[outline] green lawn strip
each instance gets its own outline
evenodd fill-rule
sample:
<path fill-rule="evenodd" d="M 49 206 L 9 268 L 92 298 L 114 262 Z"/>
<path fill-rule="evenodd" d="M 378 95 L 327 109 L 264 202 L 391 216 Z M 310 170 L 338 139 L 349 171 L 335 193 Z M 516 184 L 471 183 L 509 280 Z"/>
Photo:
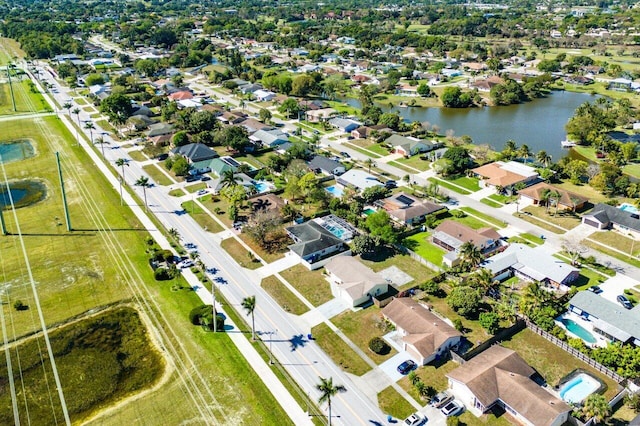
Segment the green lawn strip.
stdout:
<path fill-rule="evenodd" d="M 280 275 L 305 298 L 314 306 L 319 306 L 333 299 L 329 283 L 324 277 L 321 270 L 311 271 L 301 265 L 296 265 L 279 273 Z"/>
<path fill-rule="evenodd" d="M 440 186 L 448 189 L 460 194 L 464 195 L 468 195 L 472 193 L 472 191 L 469 191 L 463 188 L 456 185 L 452 184 L 448 181 L 441 179 L 433 177 L 431 177 L 427 179 L 431 182 L 437 183 Z"/>
<path fill-rule="evenodd" d="M 623 173 L 624 173 L 635 178 L 640 178 L 640 163 L 631 163 L 633 164 L 628 164 L 624 166 L 623 167 Z"/>
<path fill-rule="evenodd" d="M 87 105 L 87 102 L 83 97 L 79 96 L 73 99 L 76 104 L 81 106 L 86 105 Z"/>
<path fill-rule="evenodd" d="M 640 253 L 640 243 L 636 243 L 636 240 L 623 235 L 619 232 L 613 231 L 599 231 L 591 234 L 588 238 L 602 244 L 616 249 L 628 255 L 638 256 Z"/>
<path fill-rule="evenodd" d="M 468 214 L 473 216 L 486 222 L 491 226 L 497 227 L 498 229 L 503 228 L 506 226 L 504 222 L 482 212 L 476 210 L 470 207 L 460 207 L 460 211 L 461 210 Z"/>
<path fill-rule="evenodd" d="M 134 151 L 129 151 L 128 154 L 134 161 L 142 162 L 143 161 L 147 161 L 149 158 L 145 155 L 144 155 L 142 151 L 138 150 L 132 150 Z"/>
<path fill-rule="evenodd" d="M 387 164 L 398 168 L 410 174 L 418 173 L 420 170 L 415 169 L 399 162 L 394 160 L 395 161 L 389 161 Z"/>
<path fill-rule="evenodd" d="M 345 371 L 355 375 L 360 376 L 371 370 L 370 366 L 350 347 L 325 323 L 313 327 L 311 331 L 315 341 L 327 354 L 331 359 Z"/>
<path fill-rule="evenodd" d="M 176 183 L 169 178 L 169 177 L 154 164 L 150 164 L 143 166 L 143 170 L 151 177 L 155 183 L 159 185 L 166 186 Z"/>
<path fill-rule="evenodd" d="M 431 162 L 421 159 L 419 155 L 415 155 L 408 158 L 401 158 L 396 161 L 397 162 L 413 168 L 420 171 L 425 171 L 430 170 Z"/>
<path fill-rule="evenodd" d="M 203 182 L 185 186 L 184 189 L 189 193 L 194 193 L 202 189 L 203 189 L 207 188 L 207 184 Z"/>
<path fill-rule="evenodd" d="M 262 288 L 287 312 L 296 315 L 301 315 L 309 311 L 308 307 L 296 296 L 275 276 L 271 275 L 271 276 L 264 278 L 261 283 Z"/>
<path fill-rule="evenodd" d="M 361 257 L 362 262 L 376 272 L 395 266 L 410 276 L 414 278 L 399 289 L 408 288 L 419 284 L 433 277 L 437 273 L 422 264 L 412 258 L 408 255 L 394 252 L 389 249 L 385 248 L 374 254 Z"/>
<path fill-rule="evenodd" d="M 588 238 L 583 240 L 583 244 L 607 255 L 634 266 L 640 268 L 640 260 L 637 259 L 610 249 L 603 245 Z"/>
<path fill-rule="evenodd" d="M 196 203 L 192 201 L 187 201 L 181 204 L 181 205 L 186 212 L 204 229 L 209 232 L 216 233 L 224 231 L 224 229 L 209 213 L 204 210 Z"/>
<path fill-rule="evenodd" d="M 519 235 L 523 239 L 527 240 L 536 245 L 541 245 L 546 241 L 538 236 L 533 235 L 529 233 L 523 233 Z"/>
<path fill-rule="evenodd" d="M 447 252 L 443 249 L 429 242 L 430 233 L 426 232 L 420 232 L 405 239 L 404 245 L 426 260 L 436 265 L 441 265 L 442 263 L 443 257 Z"/>
<path fill-rule="evenodd" d="M 233 238 L 228 238 L 222 241 L 221 246 L 239 265 L 248 269 L 256 269 L 262 266 L 262 263 L 250 257 L 249 252 L 242 244 L 232 237 Z"/>
<path fill-rule="evenodd" d="M 454 184 L 464 188 L 469 191 L 474 192 L 480 190 L 479 181 L 477 178 L 463 176 L 455 179 L 449 180 Z"/>
<path fill-rule="evenodd" d="M 404 419 L 417 410 L 399 393 L 391 386 L 389 386 L 379 393 L 377 396 L 380 408 L 383 412 L 401 420 Z"/>
<path fill-rule="evenodd" d="M 283 258 L 288 249 L 285 245 L 280 251 L 276 252 L 268 252 L 258 244 L 249 236 L 247 234 L 241 233 L 239 236 L 242 241 L 248 246 L 261 258 L 267 263 L 270 263 L 282 258 Z"/>
<path fill-rule="evenodd" d="M 488 198 L 496 202 L 503 204 L 508 204 L 512 202 L 514 197 L 505 195 L 497 194 L 492 194 L 488 196 Z"/>
<path fill-rule="evenodd" d="M 95 122 L 96 126 L 98 126 L 108 132 L 115 133 L 115 129 L 106 119 L 102 119 Z"/>
<path fill-rule="evenodd" d="M 611 379 L 603 375 L 596 370 L 547 340 L 528 329 L 524 329 L 509 339 L 502 342 L 502 345 L 514 350 L 547 381 L 550 386 L 554 386 L 558 385 L 559 380 L 569 373 L 577 368 L 581 368 L 596 376 L 607 384 L 607 389 L 604 394 L 607 399 L 610 399 L 617 394 L 617 384 Z"/>
<path fill-rule="evenodd" d="M 566 230 L 561 229 L 556 226 L 535 217 L 523 214 L 514 213 L 514 216 L 518 217 L 523 220 L 533 224 L 548 231 L 552 232 L 556 234 L 562 234 L 566 233 Z"/>
<path fill-rule="evenodd" d="M 349 148 L 359 152 L 367 156 L 375 158 L 379 158 L 382 156 L 376 153 L 349 143 L 344 143 L 343 145 L 348 147 Z"/>
<path fill-rule="evenodd" d="M 364 309 L 362 309 L 355 312 L 348 310 L 337 316 L 332 318 L 331 322 L 337 327 L 372 360 L 377 364 L 380 364 L 388 359 L 398 352 L 392 347 L 388 354 L 381 355 L 377 354 L 370 350 L 368 345 L 370 340 L 375 337 L 381 337 L 387 332 L 379 326 L 386 324 L 380 321 L 381 317 L 381 309 L 375 306 L 371 306 Z"/>
<path fill-rule="evenodd" d="M 496 202 L 488 198 L 483 198 L 479 201 L 482 203 L 494 208 L 500 208 L 504 206 L 503 204 Z"/>
<path fill-rule="evenodd" d="M 92 106 L 89 106 L 82 108 L 83 111 L 87 113 L 91 113 L 95 111 L 95 108 Z"/>
<path fill-rule="evenodd" d="M 169 195 L 175 197 L 180 197 L 186 195 L 186 192 L 181 188 L 177 188 L 170 191 L 169 190 Z"/>
<path fill-rule="evenodd" d="M 482 228 L 491 227 L 496 228 L 492 223 L 488 223 L 474 216 L 468 214 L 463 217 L 455 217 L 453 214 L 450 219 L 460 223 L 462 223 L 472 228 L 477 230 Z"/>

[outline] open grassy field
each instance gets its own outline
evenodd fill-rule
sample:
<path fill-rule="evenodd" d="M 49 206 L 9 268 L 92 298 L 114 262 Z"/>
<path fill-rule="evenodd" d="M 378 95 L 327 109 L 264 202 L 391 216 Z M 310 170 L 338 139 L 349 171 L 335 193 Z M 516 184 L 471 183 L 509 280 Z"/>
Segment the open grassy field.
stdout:
<path fill-rule="evenodd" d="M 0 37 L 0 66 L 6 65 L 8 63 L 14 61 L 14 58 L 20 58 L 25 57 L 25 54 L 20 47 L 20 44 L 15 40 L 7 38 Z"/>
<path fill-rule="evenodd" d="M 14 98 L 16 105 L 16 109 L 14 112 L 11 94 L 11 89 L 8 83 L 0 83 L 0 115 L 19 114 L 41 112 L 49 112 L 52 110 L 39 92 L 31 92 L 27 79 L 21 80 L 17 78 L 12 80 Z"/>

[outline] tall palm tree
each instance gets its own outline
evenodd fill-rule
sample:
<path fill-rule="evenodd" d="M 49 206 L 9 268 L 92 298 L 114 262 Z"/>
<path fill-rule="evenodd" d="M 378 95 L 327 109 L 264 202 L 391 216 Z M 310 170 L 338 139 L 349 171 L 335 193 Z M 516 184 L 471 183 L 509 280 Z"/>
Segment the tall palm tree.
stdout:
<path fill-rule="evenodd" d="M 223 171 L 222 176 L 220 181 L 222 188 L 226 188 L 236 186 L 240 183 L 237 182 L 241 179 L 239 177 L 235 176 L 235 172 L 232 170 L 227 170 Z"/>
<path fill-rule="evenodd" d="M 545 150 L 542 150 L 538 152 L 536 156 L 536 160 L 546 168 L 548 168 L 552 160 L 552 156 L 548 154 Z"/>
<path fill-rule="evenodd" d="M 491 288 L 495 286 L 497 282 L 494 278 L 492 272 L 486 268 L 482 268 L 477 271 L 469 276 L 469 281 L 471 286 L 481 290 L 483 294 L 487 294 Z"/>
<path fill-rule="evenodd" d="M 549 203 L 554 205 L 555 207 L 554 216 L 558 214 L 557 213 L 559 208 L 559 203 L 561 195 L 560 194 L 557 190 L 552 190 L 554 191 L 550 191 L 549 198 Z"/>
<path fill-rule="evenodd" d="M 70 102 L 66 102 L 63 104 L 63 108 L 67 110 L 70 117 L 71 113 L 71 107 L 74 105 Z"/>
<path fill-rule="evenodd" d="M 84 128 L 90 131 L 90 139 L 92 145 L 93 143 L 93 130 L 96 128 L 92 121 L 86 121 L 85 124 Z M 104 155 L 104 147 L 103 149 L 103 157 Z"/>
<path fill-rule="evenodd" d="M 137 186 L 141 186 L 143 189 L 144 200 L 145 206 L 145 211 L 148 211 L 148 207 L 146 193 L 146 188 L 148 188 L 150 184 L 149 182 L 149 178 L 144 176 L 142 176 L 136 180 L 135 185 Z"/>
<path fill-rule="evenodd" d="M 243 299 L 241 305 L 246 310 L 247 315 L 251 315 L 252 323 L 252 340 L 255 340 L 255 326 L 254 313 L 256 305 L 256 296 L 248 296 Z"/>
<path fill-rule="evenodd" d="M 370 173 L 372 165 L 374 164 L 373 160 L 371 158 L 367 158 L 364 162 L 365 164 L 368 168 L 368 173 Z"/>
<path fill-rule="evenodd" d="M 332 409 L 331 401 L 332 397 L 339 393 L 343 393 L 346 392 L 346 388 L 342 385 L 334 385 L 331 377 L 324 379 L 326 378 L 319 377 L 320 381 L 321 382 L 316 385 L 316 389 L 320 391 L 321 395 L 317 402 L 321 404 L 327 401 L 328 409 L 328 425 L 331 426 L 332 418 L 331 407 Z"/>
<path fill-rule="evenodd" d="M 593 417 L 595 424 L 599 423 L 611 414 L 611 409 L 608 404 L 606 398 L 599 394 L 595 393 L 590 395 L 585 399 L 583 409 L 583 413 L 588 417 Z"/>
<path fill-rule="evenodd" d="M 120 188 L 121 204 L 122 206 L 123 200 L 123 185 L 125 182 L 124 168 L 125 166 L 129 167 L 129 164 L 127 160 L 123 158 L 118 158 L 115 162 L 116 166 L 120 167 L 121 169 Z M 104 157 L 104 152 L 103 155 Z"/>
<path fill-rule="evenodd" d="M 181 236 L 178 230 L 174 228 L 170 228 L 168 231 L 169 236 L 175 240 L 179 243 L 181 239 Z"/>
<path fill-rule="evenodd" d="M 471 270 L 476 267 L 483 261 L 484 257 L 480 249 L 473 243 L 468 241 L 464 243 L 460 246 L 459 255 L 461 262 L 467 270 Z"/>
<path fill-rule="evenodd" d="M 528 145 L 524 144 L 518 149 L 518 155 L 523 159 L 526 164 L 528 160 L 528 159 L 532 154 Z"/>

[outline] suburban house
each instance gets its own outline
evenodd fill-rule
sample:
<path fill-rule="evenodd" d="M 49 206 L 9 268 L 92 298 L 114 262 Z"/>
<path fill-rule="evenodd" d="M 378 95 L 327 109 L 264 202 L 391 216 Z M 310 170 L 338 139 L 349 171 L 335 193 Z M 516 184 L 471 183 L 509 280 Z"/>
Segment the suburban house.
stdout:
<path fill-rule="evenodd" d="M 374 136 L 375 133 L 380 135 L 384 133 L 392 134 L 393 130 L 383 125 L 374 125 L 372 126 L 361 126 L 351 131 L 351 137 L 358 139 L 369 138 Z"/>
<path fill-rule="evenodd" d="M 540 177 L 534 168 L 518 162 L 512 161 L 507 162 L 497 161 L 470 170 L 480 179 L 480 187 L 495 187 L 510 188 L 517 184 L 522 183 L 527 186 L 533 183 Z"/>
<path fill-rule="evenodd" d="M 361 191 L 365 189 L 370 187 L 381 186 L 382 184 L 376 177 L 368 173 L 363 170 L 357 169 L 352 169 L 342 174 L 339 178 L 335 179 L 337 184 L 343 187 L 351 187 Z"/>
<path fill-rule="evenodd" d="M 212 159 L 218 157 L 217 152 L 203 144 L 197 143 L 191 143 L 186 145 L 185 145 L 174 148 L 171 152 L 174 155 L 181 155 L 185 157 L 190 164 Z"/>
<path fill-rule="evenodd" d="M 239 123 L 240 126 L 244 127 L 247 131 L 249 135 L 251 135 L 259 130 L 263 130 L 263 129 L 267 130 L 273 127 L 269 125 L 250 117 Z"/>
<path fill-rule="evenodd" d="M 455 266 L 458 262 L 458 254 L 461 246 L 469 241 L 475 246 L 486 256 L 496 251 L 503 249 L 504 245 L 500 236 L 494 228 L 483 228 L 476 230 L 469 227 L 459 222 L 451 220 L 445 220 L 437 226 L 432 235 L 432 242 L 448 251 L 443 257 L 443 262 L 449 266 Z"/>
<path fill-rule="evenodd" d="M 157 136 L 170 135 L 174 133 L 174 129 L 173 125 L 166 123 L 159 123 L 148 125 L 149 129 L 147 135 L 150 139 Z"/>
<path fill-rule="evenodd" d="M 433 214 L 447 210 L 447 207 L 425 200 L 419 199 L 403 192 L 400 192 L 389 197 L 375 201 L 374 205 L 387 211 L 390 217 L 394 220 L 401 223 L 409 225 L 423 221 L 428 214 Z"/>
<path fill-rule="evenodd" d="M 560 188 L 549 184 L 545 182 L 540 182 L 519 191 L 518 194 L 521 199 L 526 198 L 532 200 L 533 205 L 542 205 L 546 203 L 557 203 L 558 210 L 567 210 L 574 211 L 582 209 L 588 201 L 588 198 L 578 194 Z M 553 200 L 544 200 L 545 193 L 550 194 L 558 193 L 558 197 L 553 196 Z"/>
<path fill-rule="evenodd" d="M 257 131 L 248 138 L 256 144 L 260 144 L 266 147 L 274 147 L 283 143 L 288 142 L 288 135 L 280 129 L 274 128 L 269 129 L 262 129 Z"/>
<path fill-rule="evenodd" d="M 640 308 L 636 308 L 629 310 L 590 291 L 582 291 L 575 294 L 569 302 L 569 311 L 574 313 L 580 316 L 589 322 L 594 332 L 604 337 L 609 340 L 620 342 L 623 344 L 632 344 L 636 346 L 640 346 Z"/>
<path fill-rule="evenodd" d="M 350 254 L 347 247 L 342 240 L 323 227 L 315 221 L 308 221 L 285 229 L 287 233 L 295 243 L 288 246 L 290 251 L 302 259 L 304 265 L 309 269 L 317 269 L 325 265 L 320 261 L 329 258 L 329 256 L 343 253 Z"/>
<path fill-rule="evenodd" d="M 180 90 L 174 92 L 169 95 L 168 96 L 169 100 L 176 101 L 192 99 L 194 96 L 192 92 L 188 90 Z"/>
<path fill-rule="evenodd" d="M 232 157 L 224 156 L 219 158 L 215 158 L 193 162 L 191 166 L 190 174 L 200 174 L 212 172 L 218 177 L 222 176 L 225 172 L 230 170 L 236 173 L 238 164 Z"/>
<path fill-rule="evenodd" d="M 470 87 L 477 89 L 484 92 L 490 92 L 491 88 L 497 85 L 504 83 L 504 79 L 498 76 L 491 76 L 484 79 L 477 80 L 470 84 Z"/>
<path fill-rule="evenodd" d="M 360 126 L 360 123 L 350 119 L 336 117 L 329 120 L 329 124 L 330 124 L 334 127 L 343 132 L 348 133 L 354 130 Z"/>
<path fill-rule="evenodd" d="M 260 89 L 253 92 L 253 96 L 255 97 L 258 102 L 265 102 L 273 100 L 276 96 L 276 93 L 272 92 L 273 91 L 264 90 Z"/>
<path fill-rule="evenodd" d="M 446 375 L 448 379 L 450 389 L 465 405 L 472 413 L 478 416 L 488 412 L 495 406 L 499 406 L 521 423 L 530 426 L 560 426 L 567 422 L 572 408 L 567 404 L 537 384 L 532 378 L 536 372 L 514 351 L 498 345 L 493 345 Z"/>
<path fill-rule="evenodd" d="M 582 223 L 592 226 L 600 230 L 613 229 L 631 236 L 635 239 L 640 239 L 640 217 L 637 213 L 623 210 L 619 208 L 602 203 L 598 203 L 591 212 L 582 216 Z"/>
<path fill-rule="evenodd" d="M 308 121 L 317 123 L 326 121 L 328 120 L 338 113 L 334 108 L 320 108 L 322 109 L 308 110 L 305 113 Z"/>
<path fill-rule="evenodd" d="M 354 307 L 362 305 L 370 301 L 372 297 L 384 294 L 389 290 L 389 283 L 380 275 L 361 263 L 359 260 L 351 256 L 338 256 L 330 260 L 325 267 L 331 287 L 332 293 L 335 297 L 345 300 L 350 306 Z"/>
<path fill-rule="evenodd" d="M 501 281 L 513 275 L 528 281 L 538 281 L 544 285 L 567 291 L 569 285 L 579 277 L 578 269 L 552 256 L 547 249 L 540 247 L 533 248 L 523 244 L 513 243 L 502 252 L 489 258 L 482 264 L 483 268 L 489 269 L 497 280 Z"/>
<path fill-rule="evenodd" d="M 421 366 L 448 356 L 449 350 L 459 344 L 463 338 L 462 334 L 451 325 L 429 310 L 426 305 L 420 303 L 411 298 L 396 298 L 381 311 L 383 316 L 395 326 L 397 334 L 401 337 L 403 347 Z"/>
<path fill-rule="evenodd" d="M 407 137 L 396 134 L 392 134 L 383 142 L 393 147 L 395 153 L 398 153 L 406 157 L 409 157 L 417 154 L 431 151 L 440 147 L 441 143 L 434 141 L 421 140 L 411 137 Z"/>
<path fill-rule="evenodd" d="M 309 161 L 307 163 L 310 169 L 316 173 L 320 172 L 324 173 L 328 175 L 340 175 L 346 172 L 345 166 L 338 161 L 321 155 L 314 155 L 314 157 Z"/>

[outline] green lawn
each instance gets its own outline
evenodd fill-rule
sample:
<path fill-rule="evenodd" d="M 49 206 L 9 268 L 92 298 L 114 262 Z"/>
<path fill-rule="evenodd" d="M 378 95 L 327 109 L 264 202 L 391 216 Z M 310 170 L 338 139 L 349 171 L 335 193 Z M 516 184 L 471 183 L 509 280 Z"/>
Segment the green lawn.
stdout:
<path fill-rule="evenodd" d="M 492 200 L 489 198 L 483 198 L 479 201 L 482 203 L 494 208 L 499 208 L 503 207 L 503 204 L 501 204 Z"/>
<path fill-rule="evenodd" d="M 416 373 L 427 386 L 431 386 L 439 392 L 448 389 L 448 380 L 445 376 L 460 365 L 450 360 L 444 364 L 436 366 L 432 365 L 421 366 L 415 370 Z M 408 377 L 403 377 L 397 383 L 414 398 L 418 402 L 423 403 L 414 387 L 411 383 Z"/>
<path fill-rule="evenodd" d="M 360 256 L 362 262 L 376 272 L 383 270 L 391 266 L 395 266 L 413 278 L 412 280 L 399 289 L 410 287 L 421 283 L 433 277 L 436 273 L 422 264 L 414 260 L 410 256 L 403 254 L 394 252 L 389 249 L 384 248 L 378 252 L 370 255 Z"/>
<path fill-rule="evenodd" d="M 337 327 L 354 343 L 373 360 L 376 364 L 380 364 L 388 359 L 398 352 L 392 348 L 388 354 L 379 355 L 370 350 L 368 346 L 369 341 L 375 337 L 381 337 L 386 333 L 385 329 L 380 327 L 386 324 L 381 321 L 381 310 L 375 306 L 370 306 L 365 309 L 361 309 L 355 312 L 348 310 L 330 320 Z"/>
<path fill-rule="evenodd" d="M 536 245 L 541 245 L 546 241 L 538 236 L 533 235 L 529 233 L 523 233 L 519 235 L 521 236 L 520 237 L 531 242 L 532 243 Z"/>
<path fill-rule="evenodd" d="M 142 151 L 138 150 L 128 151 L 129 156 L 135 161 L 139 161 L 140 162 L 145 161 L 149 159 Z"/>
<path fill-rule="evenodd" d="M 373 158 L 375 158 L 373 159 L 382 157 L 378 154 L 372 151 L 367 150 L 367 149 L 356 146 L 349 143 L 344 143 L 344 145 L 365 155 Z"/>
<path fill-rule="evenodd" d="M 615 231 L 599 231 L 590 235 L 588 238 L 614 248 L 623 252 L 626 254 L 636 256 L 640 255 L 640 243 L 636 243 L 635 240 Z"/>
<path fill-rule="evenodd" d="M 311 330 L 316 343 L 330 356 L 332 360 L 344 370 L 349 373 L 359 376 L 363 375 L 371 369 L 367 363 L 333 331 L 325 323 L 321 323 Z"/>
<path fill-rule="evenodd" d="M 461 320 L 465 330 L 464 335 L 474 346 L 490 337 L 490 336 L 481 326 L 477 320 L 471 320 L 461 316 L 451 309 L 447 303 L 446 298 L 441 298 L 433 296 L 427 296 L 425 302 L 432 305 L 434 310 L 452 321 L 457 319 Z"/>
<path fill-rule="evenodd" d="M 385 156 L 389 155 L 388 149 L 384 147 L 380 144 L 374 142 L 369 139 L 354 139 L 349 142 L 349 144 L 358 146 L 359 147 L 375 153 L 381 156 Z"/>
<path fill-rule="evenodd" d="M 449 181 L 443 179 L 431 177 L 427 179 L 431 182 L 437 183 L 440 186 L 448 189 L 460 194 L 464 195 L 468 195 L 472 193 L 474 191 L 470 191 L 456 185 L 451 184 Z"/>
<path fill-rule="evenodd" d="M 86 105 L 87 105 L 87 101 L 82 97 L 75 97 L 74 100 L 75 103 L 81 106 Z"/>
<path fill-rule="evenodd" d="M 408 158 L 402 158 L 396 161 L 398 163 L 409 166 L 421 171 L 425 171 L 430 169 L 431 163 L 427 160 L 420 159 L 420 155 L 415 155 Z"/>
<path fill-rule="evenodd" d="M 204 210 L 196 203 L 192 201 L 186 201 L 181 205 L 188 214 L 205 230 L 209 232 L 216 233 L 223 231 L 224 229 L 220 224 L 220 223 L 213 218 Z"/>
<path fill-rule="evenodd" d="M 159 185 L 166 186 L 176 183 L 169 178 L 169 177 L 154 164 L 150 164 L 143 166 L 143 170 L 148 174 L 155 183 Z"/>
<path fill-rule="evenodd" d="M 474 192 L 480 190 L 479 182 L 478 178 L 464 176 L 454 179 L 447 179 L 454 184 L 462 187 L 470 191 L 470 192 Z"/>
<path fill-rule="evenodd" d="M 228 238 L 222 241 L 221 246 L 240 266 L 250 269 L 256 269 L 262 266 L 262 263 L 258 261 L 254 258 L 250 257 L 250 252 L 240 243 L 236 239 L 232 237 L 233 238 Z"/>
<path fill-rule="evenodd" d="M 186 192 L 181 188 L 177 188 L 170 191 L 169 190 L 169 195 L 175 197 L 180 197 L 186 195 Z"/>
<path fill-rule="evenodd" d="M 394 418 L 402 420 L 409 416 L 416 411 L 414 407 L 401 395 L 393 387 L 389 386 L 382 391 L 377 396 L 379 405 L 381 410 L 386 414 L 393 416 Z"/>
<path fill-rule="evenodd" d="M 447 253 L 445 250 L 433 244 L 429 241 L 430 233 L 428 232 L 420 232 L 405 239 L 404 245 L 428 261 L 438 266 L 442 265 L 443 256 Z"/>
<path fill-rule="evenodd" d="M 304 297 L 314 306 L 319 306 L 334 298 L 331 291 L 329 282 L 325 279 L 321 269 L 319 270 L 311 271 L 301 265 L 296 265 L 280 273 L 280 275 L 285 279 Z"/>
<path fill-rule="evenodd" d="M 199 182 L 201 183 L 197 183 L 185 186 L 184 189 L 189 193 L 194 193 L 202 189 L 206 189 L 207 188 L 207 184 L 203 182 Z"/>
<path fill-rule="evenodd" d="M 408 166 L 398 161 L 389 161 L 388 164 L 392 166 L 396 167 L 410 174 L 416 173 L 419 171 L 414 168 Z"/>
<path fill-rule="evenodd" d="M 455 217 L 454 215 L 450 215 L 450 217 L 446 217 L 446 214 L 444 215 L 439 215 L 438 218 L 447 218 L 466 225 L 469 227 L 477 230 L 478 229 L 490 227 L 497 228 L 492 223 L 488 223 L 474 216 L 467 214 L 463 217 Z M 504 227 L 503 223 L 500 227 Z M 455 211 L 454 209 L 449 212 Z"/>
<path fill-rule="evenodd" d="M 299 299 L 276 277 L 272 275 L 262 280 L 261 285 L 264 290 L 287 312 L 297 315 L 302 315 L 310 309 Z"/>
<path fill-rule="evenodd" d="M 603 253 L 634 266 L 640 268 L 640 262 L 637 258 L 633 258 L 627 255 L 624 255 L 616 251 L 609 250 L 601 245 L 589 240 L 590 239 L 586 239 L 582 242 L 587 246 Z"/>
<path fill-rule="evenodd" d="M 556 215 L 554 208 L 550 208 L 547 213 L 546 207 L 532 206 L 528 206 L 520 211 L 522 212 L 527 212 L 532 214 L 538 220 L 559 228 L 566 230 L 570 230 L 577 226 L 582 222 L 579 216 L 570 212 L 559 211 Z M 520 217 L 526 216 L 524 214 Z"/>
<path fill-rule="evenodd" d="M 490 215 L 481 212 L 474 209 L 470 207 L 462 207 L 459 209 L 470 215 L 474 216 L 479 219 L 485 222 L 487 226 L 491 226 L 500 229 L 505 227 L 507 225 L 502 221 L 497 219 Z"/>
<path fill-rule="evenodd" d="M 38 92 L 32 92 L 28 84 L 28 80 L 12 79 L 13 95 L 13 99 L 15 100 L 16 108 L 14 112 L 9 84 L 5 83 L 0 85 L 0 115 L 21 114 L 27 113 L 51 111 L 49 104 L 45 100 L 42 94 Z"/>
<path fill-rule="evenodd" d="M 496 202 L 503 204 L 508 204 L 512 202 L 514 198 L 515 197 L 505 195 L 493 194 L 488 196 L 488 198 Z"/>

